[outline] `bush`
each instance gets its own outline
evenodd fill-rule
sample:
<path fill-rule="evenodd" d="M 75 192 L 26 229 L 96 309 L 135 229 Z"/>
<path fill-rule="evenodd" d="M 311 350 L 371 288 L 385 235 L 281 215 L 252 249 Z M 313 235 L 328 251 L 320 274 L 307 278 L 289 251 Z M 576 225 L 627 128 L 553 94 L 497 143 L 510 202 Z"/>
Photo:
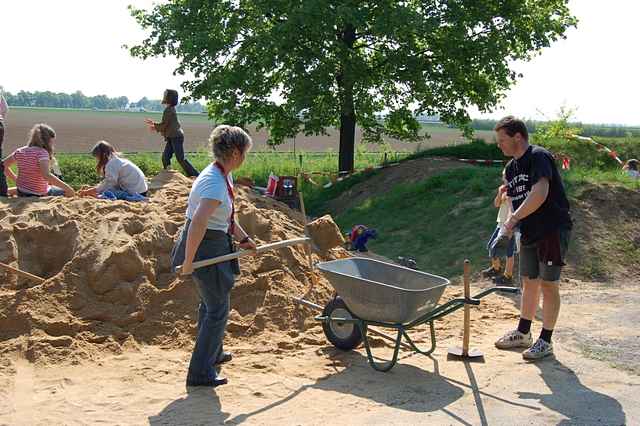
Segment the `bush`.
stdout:
<path fill-rule="evenodd" d="M 470 143 L 453 146 L 435 148 L 422 151 L 414 154 L 407 158 L 411 159 L 429 157 L 447 157 L 472 159 L 495 160 L 505 160 L 505 158 L 496 144 L 488 144 L 484 139 L 476 138 Z"/>

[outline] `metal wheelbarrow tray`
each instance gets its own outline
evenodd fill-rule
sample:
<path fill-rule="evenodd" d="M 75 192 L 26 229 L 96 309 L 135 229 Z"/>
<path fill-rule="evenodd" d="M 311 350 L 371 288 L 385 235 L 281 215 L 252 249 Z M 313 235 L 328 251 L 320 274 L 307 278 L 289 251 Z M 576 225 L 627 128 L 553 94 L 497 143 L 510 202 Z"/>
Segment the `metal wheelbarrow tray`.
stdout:
<path fill-rule="evenodd" d="M 373 368 L 379 371 L 389 371 L 397 361 L 400 346 L 408 347 L 416 352 L 428 355 L 436 349 L 434 321 L 457 310 L 467 304 L 479 305 L 482 297 L 497 291 L 516 293 L 519 289 L 511 287 L 493 287 L 483 291 L 469 299 L 457 298 L 438 306 L 438 302 L 450 281 L 445 278 L 401 266 L 366 258 L 355 257 L 319 263 L 317 267 L 330 282 L 338 295 L 325 306 L 322 314 L 315 319 L 322 322 L 325 334 L 330 342 L 340 349 L 347 350 L 354 349 L 363 341 L 369 362 Z M 395 329 L 397 333 L 394 340 L 395 344 L 393 358 L 386 362 L 378 362 L 374 360 L 367 335 L 369 326 L 377 326 Z M 405 331 L 426 323 L 430 326 L 431 347 L 427 350 L 420 350 Z M 408 344 L 402 343 L 403 337 Z"/>

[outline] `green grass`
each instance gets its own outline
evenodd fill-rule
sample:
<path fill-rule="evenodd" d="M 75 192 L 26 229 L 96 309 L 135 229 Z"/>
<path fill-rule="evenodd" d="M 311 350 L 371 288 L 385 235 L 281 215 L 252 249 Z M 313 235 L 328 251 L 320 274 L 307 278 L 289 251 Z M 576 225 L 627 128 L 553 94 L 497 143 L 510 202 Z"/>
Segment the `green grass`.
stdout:
<path fill-rule="evenodd" d="M 334 175 L 337 171 L 338 154 L 330 152 L 326 153 L 304 152 L 295 154 L 291 153 L 250 152 L 243 166 L 233 174 L 237 177 L 243 176 L 252 178 L 258 186 L 265 186 L 270 172 L 280 176 L 289 175 L 296 176 L 301 172 L 321 172 Z M 57 154 L 57 158 L 65 180 L 69 184 L 76 189 L 84 185 L 96 185 L 100 179 L 95 170 L 95 160 L 88 154 Z M 300 188 L 310 206 L 319 205 L 321 201 L 336 194 L 336 189 L 325 190 L 322 186 L 331 180 L 330 176 L 319 176 L 315 175 L 311 177 L 318 185 L 313 185 L 307 182 L 300 182 Z M 157 174 L 162 170 L 161 153 L 137 153 L 124 155 L 140 167 L 147 177 L 151 177 Z M 355 169 L 362 169 L 379 165 L 385 161 L 384 153 L 358 152 L 355 159 Z M 196 153 L 187 153 L 187 158 L 200 171 L 212 161 L 210 155 L 204 151 Z M 355 177 L 338 183 L 337 187 L 341 188 L 363 179 L 358 173 Z M 397 161 L 408 154 L 396 153 L 387 155 L 387 161 Z M 174 158 L 172 166 L 175 170 L 180 168 Z M 13 181 L 8 184 L 14 185 Z"/>
<path fill-rule="evenodd" d="M 354 225 L 363 224 L 376 229 L 380 235 L 369 243 L 369 248 L 378 253 L 393 259 L 399 256 L 410 256 L 415 258 L 420 269 L 445 276 L 457 276 L 462 272 L 464 258 L 470 259 L 475 270 L 485 267 L 487 262 L 486 243 L 494 228 L 497 211 L 493 205 L 494 190 L 500 183 L 501 171 L 499 167 L 478 167 L 453 170 L 415 184 L 399 185 L 338 216 L 335 220 L 345 233 Z"/>
<path fill-rule="evenodd" d="M 566 155 L 570 157 L 572 166 L 590 170 L 619 170 L 621 166 L 604 151 L 599 151 L 596 145 L 589 142 L 563 139 L 539 140 L 533 134 L 532 143 L 541 145 L 553 153 Z M 496 144 L 486 142 L 482 139 L 475 139 L 472 143 L 429 149 L 415 153 L 409 158 L 438 157 L 443 157 L 479 159 L 506 160 L 501 151 Z M 615 151 L 623 161 L 640 157 L 640 137 L 625 137 L 623 138 L 594 138 L 600 143 Z"/>
<path fill-rule="evenodd" d="M 347 211 L 335 218 L 338 225 L 346 233 L 353 225 L 362 224 L 377 229 L 379 237 L 368 244 L 369 248 L 379 254 L 394 259 L 400 256 L 415 258 L 420 269 L 448 277 L 461 275 L 463 259 L 469 258 L 475 272 L 487 266 L 486 242 L 494 228 L 497 211 L 492 203 L 496 188 L 500 183 L 501 167 L 474 167 L 452 170 L 411 185 L 405 184 L 390 188 L 384 193 L 374 194 L 364 203 Z M 633 230 L 624 228 L 611 230 L 611 238 L 607 241 L 599 241 L 598 254 L 584 253 L 583 260 L 576 265 L 579 275 L 593 279 L 604 279 L 610 275 L 605 253 L 617 253 L 626 265 L 640 263 L 640 252 L 633 241 L 625 237 L 625 233 L 630 234 Z M 590 168 L 575 168 L 561 173 L 570 200 L 575 200 L 588 184 L 608 184 L 640 191 L 640 181 L 629 178 L 620 170 L 601 170 Z M 588 244 L 585 248 L 574 246 L 573 251 L 590 250 Z"/>
<path fill-rule="evenodd" d="M 619 168 L 611 169 L 604 169 L 580 167 L 574 167 L 563 173 L 563 180 L 569 193 L 576 193 L 585 183 L 596 184 L 612 184 L 622 186 L 629 189 L 636 190 L 640 190 L 640 180 L 631 178 L 623 171 Z"/>

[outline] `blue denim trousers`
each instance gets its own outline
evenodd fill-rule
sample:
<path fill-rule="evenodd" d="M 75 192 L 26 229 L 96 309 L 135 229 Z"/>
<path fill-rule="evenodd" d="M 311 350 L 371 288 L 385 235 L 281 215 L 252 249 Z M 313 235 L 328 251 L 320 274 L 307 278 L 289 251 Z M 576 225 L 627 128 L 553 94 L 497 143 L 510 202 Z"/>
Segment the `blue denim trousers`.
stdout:
<path fill-rule="evenodd" d="M 214 365 L 222 353 L 223 339 L 230 307 L 230 292 L 234 284 L 235 276 L 239 271 L 231 261 L 196 269 L 191 276 L 194 282 L 200 298 L 196 340 L 188 370 L 187 381 L 194 382 L 204 382 L 215 379 L 217 375 Z M 216 257 L 233 252 L 231 237 L 224 232 L 207 230 L 203 239 L 199 246 L 195 256 L 195 261 Z M 171 257 L 174 268 L 182 264 L 184 260 L 186 241 L 190 223 L 188 219 L 172 251 Z"/>
<path fill-rule="evenodd" d="M 49 186 L 49 187 L 48 191 L 46 195 L 39 195 L 28 193 L 23 192 L 18 189 L 16 194 L 20 197 L 31 197 L 52 196 L 64 196 L 65 193 L 64 190 L 55 186 Z"/>
<path fill-rule="evenodd" d="M 194 274 L 192 277 L 201 300 L 198 312 L 197 334 L 196 341 L 188 369 L 187 380 L 199 382 L 216 379 L 217 373 L 214 365 L 221 354 L 223 346 L 223 339 L 229 312 L 230 300 L 230 293 L 226 292 L 225 296 L 221 297 L 214 287 L 201 280 Z"/>
<path fill-rule="evenodd" d="M 173 138 L 165 138 L 165 147 L 162 156 L 162 162 L 165 169 L 169 167 L 173 155 L 175 154 L 177 160 L 183 169 L 186 175 L 192 177 L 197 177 L 199 174 L 198 170 L 185 158 L 184 150 L 183 146 L 184 142 L 184 138 L 183 133 Z"/>

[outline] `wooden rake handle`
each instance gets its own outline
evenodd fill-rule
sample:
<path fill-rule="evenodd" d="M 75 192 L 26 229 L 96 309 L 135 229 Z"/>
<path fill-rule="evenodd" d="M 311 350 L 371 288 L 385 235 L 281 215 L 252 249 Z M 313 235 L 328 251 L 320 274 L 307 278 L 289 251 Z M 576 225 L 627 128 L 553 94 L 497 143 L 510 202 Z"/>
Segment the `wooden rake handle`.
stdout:
<path fill-rule="evenodd" d="M 200 268 L 243 257 L 262 254 L 268 251 L 274 250 L 300 244 L 308 244 L 311 238 L 305 237 L 303 238 L 297 238 L 258 246 L 256 250 L 242 250 L 225 255 L 200 261 L 194 262 L 193 265 L 194 270 Z M 177 273 L 181 274 L 181 267 L 176 268 Z"/>
<path fill-rule="evenodd" d="M 1 267 L 10 272 L 17 275 L 31 280 L 40 284 L 46 281 L 45 280 L 45 279 L 13 267 L 4 263 L 0 262 L 0 267 Z"/>

